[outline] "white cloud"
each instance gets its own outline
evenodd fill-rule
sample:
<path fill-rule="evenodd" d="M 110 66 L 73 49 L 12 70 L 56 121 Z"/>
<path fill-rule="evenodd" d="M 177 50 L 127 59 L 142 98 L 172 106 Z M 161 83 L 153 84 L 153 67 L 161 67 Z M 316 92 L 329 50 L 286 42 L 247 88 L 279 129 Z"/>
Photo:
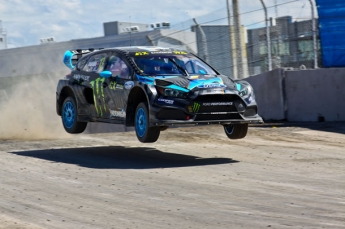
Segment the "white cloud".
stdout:
<path fill-rule="evenodd" d="M 227 23 L 227 19 L 219 20 L 226 17 L 226 1 L 222 0 L 213 1 L 205 0 L 167 0 L 163 1 L 151 0 L 100 0 L 96 1 L 92 0 L 8 0 L 2 2 L 0 6 L 0 15 L 3 25 L 7 32 L 8 38 L 10 43 L 16 43 L 22 46 L 38 44 L 39 38 L 53 36 L 59 41 L 90 37 L 103 36 L 103 23 L 111 21 L 127 21 L 145 23 L 151 23 L 167 21 L 174 25 L 183 26 L 188 29 L 192 18 L 196 17 L 199 23 L 214 21 L 213 24 L 222 23 Z M 308 0 L 264 0 L 268 7 L 273 6 L 275 2 L 279 4 L 295 1 L 286 5 L 282 5 L 277 8 L 278 16 L 282 16 L 291 15 L 296 18 L 306 18 L 310 17 L 310 6 Z M 241 18 L 242 24 L 248 25 L 262 21 L 264 21 L 264 14 L 263 10 L 257 10 L 262 8 L 259 0 L 240 0 L 240 9 L 241 13 L 252 11 L 251 13 L 243 14 Z M 275 8 L 269 8 L 269 17 L 275 17 Z"/>

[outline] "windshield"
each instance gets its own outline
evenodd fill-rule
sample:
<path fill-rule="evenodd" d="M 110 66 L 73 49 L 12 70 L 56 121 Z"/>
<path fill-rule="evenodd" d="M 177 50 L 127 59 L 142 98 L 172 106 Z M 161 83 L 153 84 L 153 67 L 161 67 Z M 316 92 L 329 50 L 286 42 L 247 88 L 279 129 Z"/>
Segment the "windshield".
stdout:
<path fill-rule="evenodd" d="M 217 73 L 210 67 L 202 61 L 196 57 L 192 55 L 145 55 L 139 56 L 132 57 L 133 60 L 139 68 L 144 74 L 151 75 L 187 75 L 191 74 L 206 75 L 216 75 Z"/>

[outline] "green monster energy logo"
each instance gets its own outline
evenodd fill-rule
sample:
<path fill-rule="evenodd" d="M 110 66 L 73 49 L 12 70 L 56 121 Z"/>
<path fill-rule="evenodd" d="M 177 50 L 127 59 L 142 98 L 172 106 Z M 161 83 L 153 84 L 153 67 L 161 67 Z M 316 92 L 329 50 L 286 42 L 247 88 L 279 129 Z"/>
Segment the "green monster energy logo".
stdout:
<path fill-rule="evenodd" d="M 104 108 L 104 111 L 106 111 L 106 107 L 104 93 L 103 83 L 105 82 L 105 78 L 98 78 L 95 80 L 90 82 L 91 87 L 92 87 L 94 99 L 95 107 L 97 114 L 98 115 L 102 116 L 103 114 L 103 109 L 101 108 Z M 99 103 L 103 102 L 103 106 L 104 107 Z"/>
<path fill-rule="evenodd" d="M 116 82 L 115 81 L 111 81 L 109 87 L 109 89 L 114 90 L 116 90 Z"/>
<path fill-rule="evenodd" d="M 197 113 L 198 112 L 200 108 L 200 104 L 195 102 L 194 103 L 192 108 L 194 113 Z"/>

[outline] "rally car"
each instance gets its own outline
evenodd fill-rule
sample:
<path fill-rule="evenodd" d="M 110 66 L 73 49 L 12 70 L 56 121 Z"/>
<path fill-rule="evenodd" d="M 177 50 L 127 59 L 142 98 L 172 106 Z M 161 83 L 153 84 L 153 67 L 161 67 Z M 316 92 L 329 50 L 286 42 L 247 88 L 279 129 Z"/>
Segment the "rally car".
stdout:
<path fill-rule="evenodd" d="M 231 139 L 240 139 L 246 136 L 248 128 L 248 123 L 262 123 L 263 119 L 259 116 L 253 89 L 249 83 L 243 80 L 235 80 L 221 74 L 200 58 L 189 52 L 172 48 L 150 47 L 121 47 L 117 48 L 72 50 L 65 51 L 63 63 L 72 71 L 58 82 L 56 96 L 56 106 L 57 114 L 61 116 L 64 129 L 70 134 L 82 133 L 86 128 L 88 122 L 102 122 L 112 124 L 121 124 L 134 127 L 138 140 L 145 143 L 157 141 L 160 132 L 172 126 L 214 124 L 223 125 L 227 137 Z"/>

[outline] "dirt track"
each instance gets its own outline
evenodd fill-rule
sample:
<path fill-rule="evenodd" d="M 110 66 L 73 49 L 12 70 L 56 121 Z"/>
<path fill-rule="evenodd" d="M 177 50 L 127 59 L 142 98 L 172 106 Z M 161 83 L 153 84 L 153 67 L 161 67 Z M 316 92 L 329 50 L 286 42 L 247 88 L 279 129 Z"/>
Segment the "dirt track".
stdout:
<path fill-rule="evenodd" d="M 0 228 L 91 228 L 290 228 L 345 228 L 345 126 L 340 123 L 322 123 L 294 127 L 283 125 L 255 127 L 251 125 L 249 134 L 245 139 L 234 141 L 228 140 L 220 126 L 169 129 L 163 133 L 156 144 L 142 144 L 137 141 L 134 132 L 105 134 L 83 135 L 46 140 L 0 140 Z"/>

